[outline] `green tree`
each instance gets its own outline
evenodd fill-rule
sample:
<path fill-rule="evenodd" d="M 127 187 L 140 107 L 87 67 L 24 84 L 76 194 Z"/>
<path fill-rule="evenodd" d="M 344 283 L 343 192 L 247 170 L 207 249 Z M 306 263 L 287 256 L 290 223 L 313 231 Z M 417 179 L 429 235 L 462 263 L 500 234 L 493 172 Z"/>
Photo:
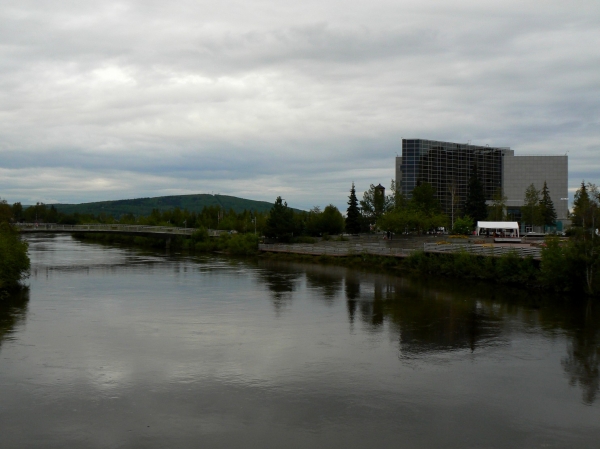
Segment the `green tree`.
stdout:
<path fill-rule="evenodd" d="M 343 215 L 342 215 L 335 205 L 329 204 L 331 205 L 326 206 L 321 215 L 321 227 L 322 233 L 332 235 L 339 234 L 343 231 L 345 223 Z"/>
<path fill-rule="evenodd" d="M 575 194 L 575 199 L 573 205 L 572 222 L 574 226 L 588 229 L 598 223 L 597 217 L 599 196 L 597 187 L 593 184 L 589 183 L 587 185 L 582 181 L 581 186 Z M 587 191 L 591 189 L 591 193 Z"/>
<path fill-rule="evenodd" d="M 395 182 L 392 178 L 391 182 L 390 193 L 386 197 L 386 201 L 385 210 L 388 211 L 397 208 L 402 208 L 406 206 L 406 199 Z"/>
<path fill-rule="evenodd" d="M 498 188 L 496 191 L 493 198 L 491 206 L 489 207 L 488 218 L 492 221 L 503 221 L 505 218 L 505 213 L 507 197 L 503 195 L 502 189 Z"/>
<path fill-rule="evenodd" d="M 476 224 L 479 221 L 485 220 L 488 214 L 484 189 L 478 176 L 477 171 L 477 166 L 473 166 L 467 188 L 467 195 L 463 211 L 464 215 L 467 215 L 471 217 Z"/>
<path fill-rule="evenodd" d="M 346 232 L 353 234 L 358 234 L 361 229 L 361 216 L 356 195 L 355 186 L 353 181 L 350 193 L 348 202 L 348 206 L 345 223 Z"/>
<path fill-rule="evenodd" d="M 540 205 L 539 203 L 540 210 L 541 220 L 545 226 L 553 226 L 556 224 L 557 216 L 552 200 L 550 196 L 546 181 L 544 183 L 541 194 Z"/>
<path fill-rule="evenodd" d="M 0 223 L 0 289 L 4 289 L 16 287 L 20 281 L 24 279 L 29 275 L 30 261 L 27 252 L 28 247 L 27 243 L 21 240 L 16 232 L 11 228 L 9 223 Z"/>
<path fill-rule="evenodd" d="M 435 195 L 435 190 L 431 184 L 427 183 L 422 183 L 412 190 L 411 207 L 418 210 L 422 211 L 425 215 L 430 216 L 441 213 L 441 208 L 438 200 Z"/>
<path fill-rule="evenodd" d="M 318 236 L 322 233 L 321 226 L 321 220 L 322 212 L 319 206 L 315 206 L 305 214 L 304 214 L 305 230 L 308 234 L 314 236 Z"/>
<path fill-rule="evenodd" d="M 21 203 L 19 202 L 13 204 L 12 209 L 13 217 L 15 221 L 20 222 L 23 218 L 23 208 Z"/>
<path fill-rule="evenodd" d="M 534 225 L 541 225 L 542 221 L 540 211 L 540 191 L 536 189 L 533 183 L 527 187 L 525 191 L 525 195 L 523 207 L 521 208 L 521 212 L 522 220 L 525 224 Z"/>
<path fill-rule="evenodd" d="M 294 214 L 292 209 L 287 206 L 287 202 L 284 202 L 279 195 L 270 211 L 265 228 L 265 236 L 279 239 L 283 241 L 289 241 L 293 236 L 295 226 L 294 225 Z"/>
<path fill-rule="evenodd" d="M 0 223 L 7 222 L 5 223 L 9 223 L 12 221 L 13 217 L 13 212 L 11 207 L 7 204 L 6 200 L 1 200 L 0 198 Z"/>
<path fill-rule="evenodd" d="M 456 219 L 452 228 L 452 233 L 456 235 L 469 235 L 473 233 L 474 227 L 473 219 L 467 215 Z"/>
<path fill-rule="evenodd" d="M 31 206 L 26 209 L 24 213 L 24 217 L 27 222 L 36 222 L 45 221 L 46 216 L 48 208 L 44 203 L 37 202 L 35 206 Z"/>
<path fill-rule="evenodd" d="M 387 203 L 385 195 L 380 185 L 378 187 L 371 184 L 368 190 L 363 193 L 363 198 L 360 202 L 362 216 L 371 224 L 374 224 L 377 220 L 386 210 Z"/>
<path fill-rule="evenodd" d="M 411 199 L 407 201 L 398 202 L 398 206 L 388 210 L 378 219 L 377 224 L 380 229 L 396 233 L 413 232 L 422 233 L 434 228 L 445 227 L 448 225 L 448 217 L 441 213 L 441 209 L 438 201 L 435 195 L 435 191 L 431 185 L 427 183 L 423 183 L 413 189 Z"/>

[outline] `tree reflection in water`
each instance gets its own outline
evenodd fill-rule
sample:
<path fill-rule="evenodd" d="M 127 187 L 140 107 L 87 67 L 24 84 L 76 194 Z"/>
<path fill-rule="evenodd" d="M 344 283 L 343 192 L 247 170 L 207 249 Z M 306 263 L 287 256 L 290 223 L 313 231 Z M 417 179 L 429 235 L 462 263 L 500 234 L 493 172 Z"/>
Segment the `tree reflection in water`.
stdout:
<path fill-rule="evenodd" d="M 354 323 L 358 300 L 360 297 L 360 283 L 355 277 L 351 276 L 345 276 L 345 291 L 347 302 L 348 317 L 351 325 L 355 324 Z"/>
<path fill-rule="evenodd" d="M 308 288 L 314 290 L 319 298 L 324 300 L 328 305 L 332 304 L 336 297 L 342 290 L 346 269 L 341 267 L 329 266 L 310 265 L 305 267 L 306 280 Z"/>
<path fill-rule="evenodd" d="M 585 307 L 585 311 L 581 313 L 582 319 L 579 327 L 574 331 L 570 342 L 568 346 L 567 355 L 562 362 L 563 367 L 569 378 L 570 385 L 578 385 L 582 390 L 583 401 L 587 404 L 592 404 L 595 400 L 600 389 L 600 317 L 598 311 L 600 309 L 589 300 Z"/>
<path fill-rule="evenodd" d="M 515 320 L 548 334 L 563 333 L 568 339 L 567 354 L 561 363 L 571 385 L 581 387 L 584 403 L 593 404 L 600 390 L 600 305 L 589 302 L 581 304 L 573 299 L 556 298 L 530 291 L 480 283 L 451 282 L 447 280 L 405 278 L 338 267 L 309 264 L 265 261 L 259 264 L 263 270 L 260 276 L 272 293 L 275 310 L 279 310 L 283 301 L 291 299 L 296 284 L 304 276 L 308 286 L 330 306 L 344 289 L 348 319 L 352 329 L 358 320 L 370 331 L 381 332 L 387 323 L 390 332 L 396 333 L 401 358 L 423 357 L 431 354 L 466 349 L 472 352 L 489 347 L 508 344 L 510 339 L 509 322 Z"/>
<path fill-rule="evenodd" d="M 14 292 L 2 292 L 2 296 L 0 296 L 0 347 L 5 340 L 9 340 L 16 327 L 25 320 L 27 314 L 27 310 L 29 298 L 29 289 L 24 288 Z"/>
<path fill-rule="evenodd" d="M 276 314 L 279 315 L 287 302 L 291 301 L 292 297 L 292 293 L 296 290 L 296 286 L 304 275 L 304 272 L 293 265 L 285 262 L 268 261 L 267 263 L 260 263 L 261 270 L 259 272 L 258 277 L 267 287 L 270 291 L 273 304 Z"/>

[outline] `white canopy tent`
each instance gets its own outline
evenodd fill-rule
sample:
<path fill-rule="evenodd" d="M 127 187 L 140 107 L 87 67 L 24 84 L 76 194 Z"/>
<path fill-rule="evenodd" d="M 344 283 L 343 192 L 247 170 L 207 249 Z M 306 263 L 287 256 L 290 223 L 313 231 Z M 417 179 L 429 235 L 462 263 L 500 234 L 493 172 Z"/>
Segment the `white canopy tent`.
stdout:
<path fill-rule="evenodd" d="M 502 235 L 502 236 L 519 237 L 519 226 L 517 222 L 496 222 L 478 221 L 476 231 L 477 235 L 481 235 L 481 231 L 485 229 L 491 230 L 495 233 Z"/>

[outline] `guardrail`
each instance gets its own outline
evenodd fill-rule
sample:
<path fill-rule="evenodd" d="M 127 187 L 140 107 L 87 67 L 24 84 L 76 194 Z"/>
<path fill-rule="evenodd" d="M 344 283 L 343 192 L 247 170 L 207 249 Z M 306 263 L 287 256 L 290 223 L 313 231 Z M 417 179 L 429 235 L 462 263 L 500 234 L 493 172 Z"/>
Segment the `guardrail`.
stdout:
<path fill-rule="evenodd" d="M 160 226 L 126 225 L 124 224 L 93 224 L 75 225 L 45 224 L 19 223 L 15 225 L 24 233 L 33 232 L 73 232 L 130 233 L 149 234 L 190 236 L 198 230 L 194 228 L 187 228 Z M 227 233 L 229 231 L 215 230 L 208 230 L 209 236 L 216 237 L 223 233 Z"/>

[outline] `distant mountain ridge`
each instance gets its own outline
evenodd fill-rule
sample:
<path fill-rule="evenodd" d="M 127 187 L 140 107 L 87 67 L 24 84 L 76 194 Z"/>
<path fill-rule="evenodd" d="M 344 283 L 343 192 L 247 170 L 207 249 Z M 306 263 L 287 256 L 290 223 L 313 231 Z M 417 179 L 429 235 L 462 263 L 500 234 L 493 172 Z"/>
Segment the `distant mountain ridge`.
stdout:
<path fill-rule="evenodd" d="M 216 206 L 228 211 L 232 209 L 237 213 L 244 211 L 269 212 L 274 203 L 246 199 L 224 195 L 200 194 L 192 194 L 190 195 L 180 195 L 130 199 L 73 204 L 52 204 L 58 211 L 67 214 L 77 213 L 98 215 L 102 213 L 116 217 L 131 213 L 136 216 L 145 216 L 150 214 L 154 208 L 163 211 L 173 209 L 177 207 L 196 213 L 201 212 L 204 207 Z"/>

